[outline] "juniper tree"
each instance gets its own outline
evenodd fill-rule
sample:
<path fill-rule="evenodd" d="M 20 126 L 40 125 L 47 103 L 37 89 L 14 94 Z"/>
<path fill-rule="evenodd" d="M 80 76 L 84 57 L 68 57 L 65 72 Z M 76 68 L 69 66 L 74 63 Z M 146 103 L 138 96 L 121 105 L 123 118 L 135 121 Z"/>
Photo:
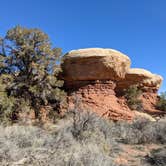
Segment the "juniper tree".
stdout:
<path fill-rule="evenodd" d="M 63 82 L 57 79 L 57 76 L 60 71 L 60 69 L 57 63 L 61 55 L 61 48 L 52 48 L 51 43 L 48 36 L 39 29 L 28 29 L 20 26 L 16 26 L 15 28 L 9 30 L 4 38 L 0 38 L 0 75 L 4 74 L 8 74 L 12 77 L 12 81 L 10 85 L 6 89 L 8 96 L 14 96 L 17 100 L 18 108 L 20 104 L 19 102 L 23 100 L 31 107 L 35 110 L 36 116 L 38 116 L 39 110 L 42 106 L 49 105 L 55 110 L 59 104 L 62 100 L 64 96 L 64 92 L 60 88 L 63 84 Z"/>

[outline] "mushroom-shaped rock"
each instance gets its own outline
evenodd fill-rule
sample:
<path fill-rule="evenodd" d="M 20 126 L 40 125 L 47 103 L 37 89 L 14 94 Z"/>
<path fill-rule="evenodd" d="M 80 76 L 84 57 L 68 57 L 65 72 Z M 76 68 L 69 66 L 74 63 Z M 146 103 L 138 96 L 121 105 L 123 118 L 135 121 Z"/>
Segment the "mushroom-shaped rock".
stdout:
<path fill-rule="evenodd" d="M 151 78 L 153 75 L 151 72 L 144 69 L 138 68 L 131 68 L 131 70 L 130 68 L 126 74 L 125 80 L 126 78 L 126 80 L 130 80 L 143 81 L 145 79 Z"/>
<path fill-rule="evenodd" d="M 154 88 L 159 89 L 161 85 L 163 80 L 162 76 L 156 74 L 152 74 L 154 75 L 150 78 L 143 80 L 142 84 L 147 87 L 156 87 Z"/>
<path fill-rule="evenodd" d="M 117 82 L 117 86 L 116 89 L 117 91 L 129 88 L 132 85 L 137 85 L 143 89 L 144 90 L 150 89 L 152 90 L 156 90 L 154 91 L 158 90 L 161 85 L 163 78 L 159 75 L 153 74 L 150 72 L 144 69 L 134 68 L 131 69 L 130 68 L 126 74 L 125 79 L 122 80 Z"/>
<path fill-rule="evenodd" d="M 129 57 L 125 55 L 118 51 L 112 49 L 94 48 L 89 48 L 87 49 L 83 49 L 75 50 L 71 51 L 65 55 L 63 60 L 62 67 L 63 71 L 62 76 L 64 80 L 70 81 L 101 80 L 120 80 L 124 78 L 127 71 L 129 70 L 130 66 L 130 61 Z"/>

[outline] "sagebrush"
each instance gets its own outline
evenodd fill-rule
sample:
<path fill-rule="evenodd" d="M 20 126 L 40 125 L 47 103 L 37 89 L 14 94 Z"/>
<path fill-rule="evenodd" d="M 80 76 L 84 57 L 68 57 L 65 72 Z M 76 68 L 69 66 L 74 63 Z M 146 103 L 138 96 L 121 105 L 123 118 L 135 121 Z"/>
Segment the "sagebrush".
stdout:
<path fill-rule="evenodd" d="M 42 166 L 64 166 L 68 165 L 77 166 L 79 165 L 84 166 L 128 166 L 128 164 L 119 164 L 116 162 L 119 155 L 124 152 L 124 145 L 136 146 L 150 144 L 154 143 L 159 145 L 164 146 L 166 142 L 166 119 L 154 122 L 143 119 L 138 119 L 132 123 L 122 122 L 117 123 L 103 119 L 92 112 L 84 111 L 77 112 L 76 110 L 72 110 L 76 113 L 71 112 L 65 119 L 61 119 L 56 125 L 51 125 L 43 128 L 32 126 L 17 126 L 19 125 L 4 127 L 0 126 L 0 165 L 4 166 L 7 165 L 24 165 L 31 166 L 29 165 Z M 147 156 L 138 157 L 134 159 L 143 166 L 152 165 L 149 159 L 148 161 Z M 153 154 L 152 152 L 151 159 L 156 157 L 159 164 L 161 162 L 165 164 L 165 156 L 159 154 Z"/>

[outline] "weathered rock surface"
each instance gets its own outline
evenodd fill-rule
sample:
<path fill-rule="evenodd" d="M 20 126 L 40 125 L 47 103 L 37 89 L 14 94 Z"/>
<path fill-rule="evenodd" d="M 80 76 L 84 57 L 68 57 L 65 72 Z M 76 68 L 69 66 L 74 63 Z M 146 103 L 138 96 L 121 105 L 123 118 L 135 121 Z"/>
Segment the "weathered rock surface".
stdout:
<path fill-rule="evenodd" d="M 77 89 L 78 90 L 74 89 L 68 89 L 68 98 L 69 108 L 72 108 L 74 103 L 75 98 L 78 98 L 80 101 L 81 106 L 86 110 L 90 110 L 95 112 L 99 115 L 113 120 L 132 120 L 134 117 L 134 113 L 132 113 L 126 104 L 124 99 L 122 98 L 117 98 L 114 91 L 115 83 L 111 81 L 98 81 L 96 82 L 92 81 L 92 82 L 81 87 L 80 85 Z"/>
<path fill-rule="evenodd" d="M 130 58 L 118 51 L 111 49 L 91 48 L 87 48 L 89 49 L 83 49 L 75 50 L 71 51 L 64 56 L 64 58 L 62 66 L 63 72 L 63 76 L 64 80 L 115 80 L 119 80 L 123 79 L 130 66 Z"/>
<path fill-rule="evenodd" d="M 151 115 L 155 115 L 153 116 L 157 115 L 159 116 L 163 114 L 165 112 L 156 109 L 156 107 L 155 107 L 157 102 L 159 98 L 158 99 L 158 94 L 153 92 L 143 92 L 141 96 L 142 106 L 143 104 L 144 112 L 145 112 Z"/>
<path fill-rule="evenodd" d="M 115 50 L 110 49 L 94 48 L 90 48 L 88 49 L 82 49 L 71 51 L 65 55 L 62 65 L 63 72 L 61 76 L 64 80 L 66 90 L 68 94 L 68 100 L 69 108 L 73 107 L 75 97 L 80 98 L 83 108 L 94 111 L 101 116 L 106 117 L 110 119 L 117 120 L 131 120 L 139 116 L 143 116 L 146 117 L 145 112 L 151 115 L 160 114 L 162 111 L 156 110 L 155 105 L 158 99 L 157 92 L 163 80 L 161 76 L 152 73 L 144 69 L 135 68 L 131 69 L 130 66 L 130 58 L 123 54 Z M 128 88 L 132 85 L 137 85 L 143 92 L 141 98 L 143 106 L 144 112 L 143 115 L 129 109 L 125 98 L 121 96 L 119 92 L 123 92 L 123 90 Z M 149 120 L 151 118 L 148 116 Z"/>
<path fill-rule="evenodd" d="M 161 85 L 163 78 L 160 76 L 152 73 L 144 69 L 134 68 L 132 68 L 127 71 L 127 72 L 124 79 L 120 81 L 117 82 L 117 86 L 116 89 L 117 91 L 121 91 L 128 88 L 132 85 L 138 85 L 142 90 L 151 91 L 157 91 Z"/>

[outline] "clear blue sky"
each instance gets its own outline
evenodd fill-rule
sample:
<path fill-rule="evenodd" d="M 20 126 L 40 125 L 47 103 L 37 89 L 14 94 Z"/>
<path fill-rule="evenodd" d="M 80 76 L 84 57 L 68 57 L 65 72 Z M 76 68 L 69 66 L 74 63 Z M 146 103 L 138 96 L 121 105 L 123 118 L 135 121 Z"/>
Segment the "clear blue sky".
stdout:
<path fill-rule="evenodd" d="M 144 68 L 161 75 L 166 79 L 166 11 L 166 0 L 1 0 L 0 19 L 0 35 L 3 36 L 8 29 L 13 27 L 18 24 L 27 27 L 36 27 L 41 29 L 49 35 L 54 46 L 63 48 L 64 53 L 70 50 L 74 49 L 92 47 L 114 48 L 128 55 L 132 61 L 132 67 Z M 166 81 L 164 81 L 161 91 L 166 91 Z"/>

